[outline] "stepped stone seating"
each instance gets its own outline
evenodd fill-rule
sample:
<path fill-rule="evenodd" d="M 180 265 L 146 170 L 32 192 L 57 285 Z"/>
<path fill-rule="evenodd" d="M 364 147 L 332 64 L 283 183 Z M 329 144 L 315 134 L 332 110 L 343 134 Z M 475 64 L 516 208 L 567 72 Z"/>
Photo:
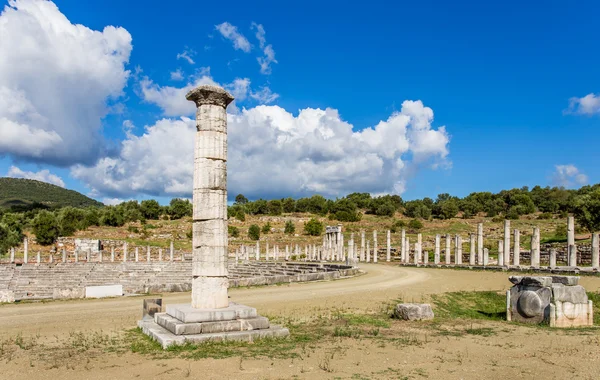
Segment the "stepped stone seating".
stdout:
<path fill-rule="evenodd" d="M 33 264 L 0 264 L 0 292 L 12 292 L 15 300 L 78 298 L 84 297 L 86 286 L 122 285 L 125 294 L 172 292 L 191 291 L 191 282 L 192 265 L 191 261 L 115 262 L 76 262 L 64 263 L 60 262 Z M 239 263 L 230 262 L 228 266 L 230 287 L 324 280 L 330 280 L 355 275 L 359 269 L 343 265 L 333 264 L 310 264 L 312 263 L 250 261 Z"/>

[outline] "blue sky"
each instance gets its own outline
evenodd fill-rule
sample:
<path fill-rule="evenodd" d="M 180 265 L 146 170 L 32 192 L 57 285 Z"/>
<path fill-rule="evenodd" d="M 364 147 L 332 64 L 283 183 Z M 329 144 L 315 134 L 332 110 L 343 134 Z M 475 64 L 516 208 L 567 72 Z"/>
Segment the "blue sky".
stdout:
<path fill-rule="evenodd" d="M 538 184 L 574 187 L 600 181 L 600 154 L 594 143 L 600 134 L 600 80 L 598 74 L 597 18 L 600 8 L 598 2 L 496 2 L 373 2 L 348 6 L 346 2 L 227 2 L 181 1 L 174 5 L 156 1 L 56 1 L 57 10 L 52 3 L 22 0 L 11 3 L 0 17 L 0 90 L 0 105 L 17 98 L 29 105 L 26 112 L 0 114 L 0 174 L 48 179 L 110 203 L 121 199 L 168 198 L 191 194 L 191 160 L 187 143 L 193 134 L 193 112 L 177 102 L 177 90 L 200 83 L 215 82 L 241 94 L 230 112 L 230 197 L 240 192 L 254 197 L 304 196 L 319 192 L 331 198 L 355 191 L 368 191 L 374 194 L 399 192 L 407 200 L 445 192 L 462 196 L 474 191 L 491 191 Z M 265 59 L 270 44 L 275 60 L 262 73 L 258 59 Z M 37 89 L 39 80 L 56 101 L 41 100 Z M 260 25 L 264 31 L 264 44 L 256 35 Z M 117 32 L 105 31 L 106 26 L 120 27 Z M 21 62 L 39 62 L 37 68 Z M 277 145 L 283 135 L 289 142 Z M 36 33 L 31 23 L 42 25 Z"/>

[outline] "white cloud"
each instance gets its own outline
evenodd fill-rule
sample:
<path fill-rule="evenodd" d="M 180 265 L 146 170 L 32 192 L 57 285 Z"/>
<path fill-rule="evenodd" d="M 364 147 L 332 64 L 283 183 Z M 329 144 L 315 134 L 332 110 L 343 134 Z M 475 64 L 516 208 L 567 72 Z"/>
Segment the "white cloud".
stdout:
<path fill-rule="evenodd" d="M 256 30 L 256 37 L 259 41 L 259 45 L 261 49 L 263 49 L 264 57 L 258 57 L 257 60 L 260 66 L 260 72 L 267 75 L 271 73 L 271 64 L 279 62 L 275 58 L 275 52 L 271 44 L 266 45 L 265 30 L 262 24 L 258 24 L 253 22 L 251 28 Z"/>
<path fill-rule="evenodd" d="M 552 178 L 553 183 L 558 186 L 566 187 L 570 187 L 574 185 L 584 185 L 588 183 L 588 177 L 583 173 L 575 166 L 571 164 L 565 165 L 555 165 L 555 171 Z"/>
<path fill-rule="evenodd" d="M 184 75 L 181 69 L 179 67 L 177 70 L 170 73 L 170 76 L 171 80 L 177 81 L 181 81 L 184 79 Z"/>
<path fill-rule="evenodd" d="M 242 34 L 238 32 L 237 27 L 227 22 L 214 26 L 220 32 L 223 37 L 233 42 L 233 45 L 236 50 L 241 50 L 246 53 L 249 53 L 251 49 L 251 45 L 247 39 Z"/>
<path fill-rule="evenodd" d="M 102 201 L 103 204 L 109 206 L 114 206 L 124 202 L 126 200 L 119 198 L 103 198 Z"/>
<path fill-rule="evenodd" d="M 186 46 L 184 50 L 182 53 L 178 53 L 177 55 L 177 59 L 183 59 L 192 65 L 196 63 L 195 62 L 192 57 L 196 55 L 196 53 L 194 50 L 190 49 Z"/>
<path fill-rule="evenodd" d="M 275 93 L 273 93 L 269 87 L 265 86 L 264 85 L 261 89 L 255 92 L 251 91 L 250 93 L 250 97 L 257 101 L 258 103 L 263 104 L 267 104 L 271 103 L 277 99 L 278 97 L 279 99 L 279 94 Z"/>
<path fill-rule="evenodd" d="M 36 180 L 56 185 L 64 188 L 65 184 L 63 180 L 58 176 L 54 174 L 50 173 L 50 171 L 46 169 L 38 171 L 39 172 L 24 171 L 17 167 L 11 166 L 7 174 L 7 177 L 18 178 L 23 178 Z"/>
<path fill-rule="evenodd" d="M 252 198 L 259 196 L 269 198 L 320 193 L 327 196 L 339 196 L 356 191 L 376 193 L 401 193 L 415 171 L 431 164 L 447 162 L 449 137 L 444 128 L 432 129 L 433 111 L 419 102 L 405 101 L 401 110 L 373 127 L 355 132 L 352 125 L 344 121 L 335 109 L 302 109 L 296 116 L 277 106 L 259 106 L 228 115 L 229 126 L 228 188 L 230 194 L 242 193 Z M 120 156 L 102 159 L 93 167 L 78 166 L 72 170 L 72 175 L 85 183 L 98 193 L 113 197 L 130 197 L 142 193 L 154 196 L 190 196 L 192 187 L 194 120 L 183 118 L 178 120 L 164 119 L 145 129 L 142 136 L 129 135 L 123 142 Z"/>
<path fill-rule="evenodd" d="M 130 72 L 125 69 L 132 48 L 130 35 L 124 28 L 107 26 L 101 32 L 92 30 L 82 25 L 71 23 L 52 2 L 36 0 L 11 0 L 0 15 L 0 100 L 0 152 L 21 159 L 67 166 L 76 162 L 92 163 L 105 149 L 100 122 L 109 110 L 106 102 L 121 96 Z"/>
<path fill-rule="evenodd" d="M 577 114 L 588 115 L 592 115 L 600 113 L 600 94 L 596 95 L 591 93 L 581 98 L 573 97 L 569 100 L 569 108 L 563 113 L 570 114 L 572 113 Z"/>

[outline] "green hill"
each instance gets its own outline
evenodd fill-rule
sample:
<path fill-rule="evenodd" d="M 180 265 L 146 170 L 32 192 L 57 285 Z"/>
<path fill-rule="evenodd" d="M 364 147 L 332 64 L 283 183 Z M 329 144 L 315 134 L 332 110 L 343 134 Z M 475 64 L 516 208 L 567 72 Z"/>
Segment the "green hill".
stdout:
<path fill-rule="evenodd" d="M 78 192 L 40 181 L 27 179 L 9 178 L 0 178 L 0 208 L 19 210 L 25 210 L 30 208 L 36 203 L 40 203 L 50 208 L 58 208 L 66 206 L 80 207 L 80 208 L 92 206 L 103 206 L 103 204 Z"/>

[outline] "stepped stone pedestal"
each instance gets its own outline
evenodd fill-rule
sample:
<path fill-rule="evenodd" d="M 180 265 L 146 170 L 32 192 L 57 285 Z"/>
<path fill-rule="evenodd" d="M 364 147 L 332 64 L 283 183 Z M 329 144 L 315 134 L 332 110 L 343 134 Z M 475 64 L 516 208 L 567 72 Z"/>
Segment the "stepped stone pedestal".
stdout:
<path fill-rule="evenodd" d="M 251 341 L 256 338 L 288 336 L 289 330 L 278 326 L 271 326 L 267 318 L 260 317 L 254 308 L 229 302 L 228 297 L 229 275 L 227 265 L 228 239 L 227 218 L 227 119 L 226 108 L 234 99 L 228 92 L 218 86 L 202 85 L 188 92 L 186 99 L 195 103 L 197 107 L 197 130 L 195 138 L 193 188 L 192 291 L 191 304 L 166 306 L 166 313 L 156 313 L 153 320 L 141 320 L 137 324 L 145 333 L 161 343 L 162 347 L 189 342 L 236 340 Z M 258 262 L 260 253 L 257 241 L 256 258 Z"/>

